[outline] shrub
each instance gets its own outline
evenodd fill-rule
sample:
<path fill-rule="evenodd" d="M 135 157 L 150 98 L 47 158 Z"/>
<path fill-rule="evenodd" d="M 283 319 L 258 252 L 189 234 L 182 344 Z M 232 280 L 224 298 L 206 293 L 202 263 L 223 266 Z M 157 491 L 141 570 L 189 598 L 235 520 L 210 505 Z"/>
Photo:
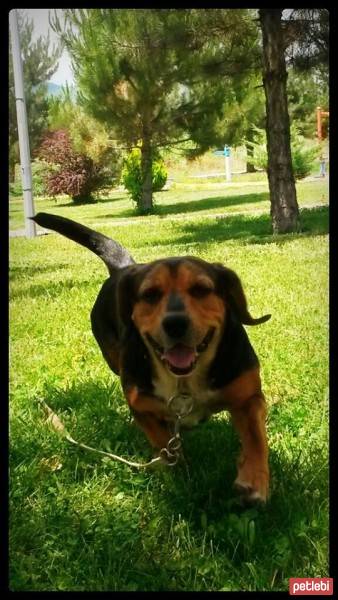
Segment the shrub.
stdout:
<path fill-rule="evenodd" d="M 41 161 L 37 160 L 32 163 L 32 178 L 33 192 L 34 196 L 42 196 L 46 194 L 45 178 L 46 176 L 46 165 Z"/>
<path fill-rule="evenodd" d="M 50 102 L 49 113 L 49 123 L 51 131 L 65 130 L 68 132 L 69 138 L 73 152 L 91 159 L 96 166 L 99 167 L 100 175 L 104 179 L 104 183 L 100 188 L 110 188 L 120 180 L 122 164 L 121 152 L 116 141 L 112 146 L 111 133 L 109 128 L 104 124 L 98 121 L 88 114 L 84 110 L 75 100 L 73 93 L 67 85 L 62 90 L 62 94 L 52 98 Z"/>
<path fill-rule="evenodd" d="M 295 179 L 302 179 L 312 172 L 321 150 L 317 143 L 309 144 L 300 133 L 297 126 L 294 122 L 290 127 L 291 141 L 292 167 Z M 264 129 L 260 129 L 253 125 L 254 133 L 254 142 L 246 141 L 246 144 L 253 149 L 252 165 L 257 168 L 267 170 L 267 158 L 266 133 Z"/>
<path fill-rule="evenodd" d="M 140 148 L 134 148 L 123 161 L 122 175 L 121 180 L 124 186 L 129 193 L 133 201 L 139 206 L 141 198 L 142 190 L 141 154 Z M 160 191 L 164 186 L 167 180 L 167 173 L 163 161 L 159 159 L 152 161 L 152 188 L 153 192 Z"/>
<path fill-rule="evenodd" d="M 291 145 L 292 156 L 292 160 L 294 175 L 296 179 L 303 179 L 311 173 L 318 159 L 321 149 L 318 143 L 306 147 L 304 137 L 299 134 L 295 127 L 296 133 L 293 137 Z M 293 129 L 293 125 L 291 129 Z"/>
<path fill-rule="evenodd" d="M 45 182 L 47 193 L 53 196 L 60 194 L 66 194 L 70 196 L 74 202 L 91 202 L 94 200 L 92 195 L 94 191 L 106 185 L 109 174 L 106 169 L 95 163 L 92 158 L 74 151 L 68 132 L 65 130 L 57 130 L 46 134 L 38 152 L 40 158 L 44 160 L 50 167 L 46 174 Z"/>
<path fill-rule="evenodd" d="M 46 174 L 46 165 L 42 161 L 36 160 L 31 163 L 32 176 L 32 180 L 33 196 L 41 196 L 46 194 L 45 180 Z M 20 165 L 16 165 L 15 171 L 14 180 L 10 185 L 10 193 L 14 196 L 22 196 L 22 187 L 21 172 Z"/>

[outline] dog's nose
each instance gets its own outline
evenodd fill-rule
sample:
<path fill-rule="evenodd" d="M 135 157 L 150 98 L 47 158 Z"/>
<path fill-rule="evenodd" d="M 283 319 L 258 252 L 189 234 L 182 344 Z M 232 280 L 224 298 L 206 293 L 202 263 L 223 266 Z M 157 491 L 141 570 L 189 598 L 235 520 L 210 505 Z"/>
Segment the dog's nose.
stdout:
<path fill-rule="evenodd" d="M 162 324 L 163 328 L 166 334 L 172 338 L 179 339 L 183 337 L 187 330 L 189 325 L 189 319 L 186 315 L 170 314 L 164 318 Z"/>

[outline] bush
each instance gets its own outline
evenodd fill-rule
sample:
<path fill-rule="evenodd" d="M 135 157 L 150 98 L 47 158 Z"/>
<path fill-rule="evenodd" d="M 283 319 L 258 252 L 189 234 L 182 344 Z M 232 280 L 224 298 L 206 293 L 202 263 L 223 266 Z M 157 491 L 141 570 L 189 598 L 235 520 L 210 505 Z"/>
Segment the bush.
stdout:
<path fill-rule="evenodd" d="M 309 144 L 300 133 L 297 126 L 294 122 L 290 127 L 291 141 L 292 165 L 295 179 L 302 179 L 311 173 L 314 168 L 319 156 L 321 149 L 317 143 Z M 246 144 L 253 149 L 252 163 L 255 168 L 267 170 L 267 158 L 266 133 L 264 129 L 260 129 L 253 125 L 254 132 L 254 142 L 246 141 Z"/>
<path fill-rule="evenodd" d="M 52 196 L 59 194 L 66 194 L 70 196 L 75 203 L 84 202 L 94 202 L 93 192 L 106 185 L 110 175 L 107 169 L 103 168 L 99 165 L 94 163 L 93 159 L 89 157 L 74 151 L 68 132 L 64 129 L 47 133 L 38 151 L 39 158 L 46 162 L 49 166 L 46 173 L 45 180 L 46 192 Z"/>
<path fill-rule="evenodd" d="M 313 145 L 306 147 L 304 138 L 298 132 L 294 136 L 291 146 L 292 156 L 292 160 L 294 175 L 296 179 L 302 179 L 309 175 L 313 170 L 318 160 L 321 148 L 317 143 Z"/>
<path fill-rule="evenodd" d="M 46 165 L 41 161 L 37 160 L 32 163 L 32 178 L 33 192 L 34 196 L 42 196 L 46 194 L 45 177 L 46 179 Z"/>
<path fill-rule="evenodd" d="M 46 174 L 46 165 L 42 161 L 36 160 L 31 163 L 32 176 L 32 180 L 33 196 L 41 196 L 46 194 L 45 180 Z M 15 172 L 15 176 L 14 181 L 10 185 L 10 191 L 11 195 L 16 196 L 22 196 L 22 187 L 21 172 L 20 165 L 16 165 Z"/>
<path fill-rule="evenodd" d="M 123 161 L 122 175 L 121 180 L 124 186 L 129 193 L 133 201 L 139 206 L 141 198 L 142 190 L 141 154 L 140 148 L 134 148 Z M 153 160 L 152 165 L 152 188 L 153 192 L 160 191 L 166 183 L 167 179 L 167 173 L 163 161 L 159 159 L 157 160 Z"/>

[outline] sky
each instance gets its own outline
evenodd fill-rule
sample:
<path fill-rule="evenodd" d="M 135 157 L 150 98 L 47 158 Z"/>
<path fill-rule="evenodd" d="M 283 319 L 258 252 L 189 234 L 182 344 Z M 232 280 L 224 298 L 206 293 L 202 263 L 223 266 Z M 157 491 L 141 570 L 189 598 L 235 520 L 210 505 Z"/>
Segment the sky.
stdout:
<path fill-rule="evenodd" d="M 49 25 L 48 18 L 49 12 L 52 12 L 51 9 L 25 9 L 25 13 L 33 22 L 34 26 L 33 35 L 33 40 L 41 36 L 47 36 L 49 30 L 50 32 L 50 46 L 52 47 L 54 43 L 58 41 L 58 36 L 52 30 Z M 65 49 L 59 61 L 59 66 L 57 70 L 50 80 L 52 82 L 59 85 L 64 85 L 67 81 L 71 86 L 74 82 L 74 81 L 70 65 L 70 59 Z M 62 13 L 62 9 L 58 9 L 58 13 Z"/>

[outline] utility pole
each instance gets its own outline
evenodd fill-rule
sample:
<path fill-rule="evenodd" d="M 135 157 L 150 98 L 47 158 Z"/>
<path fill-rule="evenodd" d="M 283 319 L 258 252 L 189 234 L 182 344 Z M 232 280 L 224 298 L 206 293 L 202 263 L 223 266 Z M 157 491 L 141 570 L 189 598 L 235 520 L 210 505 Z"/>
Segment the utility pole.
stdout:
<path fill-rule="evenodd" d="M 36 227 L 34 222 L 29 218 L 35 215 L 32 188 L 32 178 L 30 152 L 27 116 L 26 106 L 24 92 L 23 68 L 22 63 L 19 33 L 17 15 L 16 9 L 12 9 L 9 15 L 11 39 L 14 79 L 18 130 L 21 169 L 24 204 L 25 229 L 27 238 L 32 238 L 36 236 Z"/>

